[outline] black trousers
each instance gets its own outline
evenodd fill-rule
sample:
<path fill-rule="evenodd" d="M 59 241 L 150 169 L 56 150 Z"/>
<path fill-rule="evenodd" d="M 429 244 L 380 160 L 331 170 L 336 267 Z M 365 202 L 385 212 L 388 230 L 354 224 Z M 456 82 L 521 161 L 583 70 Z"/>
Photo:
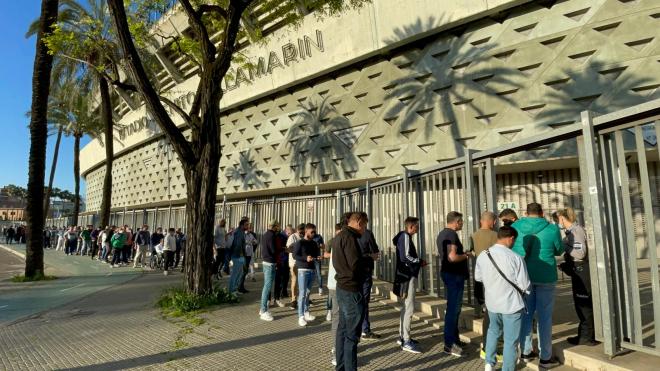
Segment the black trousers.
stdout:
<path fill-rule="evenodd" d="M 478 304 L 483 307 L 485 304 L 485 295 L 483 283 L 478 281 L 474 281 L 474 295 L 476 299 Z M 483 313 L 482 332 L 483 344 L 482 346 L 484 350 L 486 345 L 487 340 L 488 326 L 489 328 L 490 321 L 487 309 L 482 312 Z"/>
<path fill-rule="evenodd" d="M 588 262 L 574 262 L 574 272 L 571 276 L 572 284 L 572 291 L 575 309 L 579 319 L 578 336 L 583 340 L 595 340 L 595 334 L 593 308 L 589 267 Z"/>
<path fill-rule="evenodd" d="M 221 267 L 224 263 L 225 259 L 225 248 L 216 248 L 216 256 L 213 264 L 213 268 L 212 273 L 214 274 L 218 274 Z"/>
<path fill-rule="evenodd" d="M 164 259 L 163 266 L 164 271 L 168 271 L 173 263 L 173 257 L 174 253 L 173 251 L 165 250 L 164 249 L 163 254 Z"/>
<path fill-rule="evenodd" d="M 371 332 L 370 322 L 369 317 L 369 306 L 371 290 L 373 285 L 373 280 L 370 272 L 368 277 L 363 284 L 362 289 L 362 294 L 364 303 L 363 310 L 363 320 L 361 326 L 361 333 L 367 334 Z"/>
<path fill-rule="evenodd" d="M 274 299 L 279 300 L 285 297 L 288 297 L 287 288 L 288 290 L 289 274 L 289 266 L 285 263 L 278 263 L 276 266 L 275 278 L 274 291 Z"/>

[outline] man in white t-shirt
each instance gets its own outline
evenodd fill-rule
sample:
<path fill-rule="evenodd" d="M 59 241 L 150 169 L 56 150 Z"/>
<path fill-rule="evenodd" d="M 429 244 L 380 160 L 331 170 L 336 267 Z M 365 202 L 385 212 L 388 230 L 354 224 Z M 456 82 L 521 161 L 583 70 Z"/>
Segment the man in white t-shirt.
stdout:
<path fill-rule="evenodd" d="M 494 370 L 496 363 L 496 349 L 500 333 L 503 333 L 504 342 L 502 371 L 515 371 L 518 356 L 517 352 L 522 321 L 526 312 L 524 295 L 529 294 L 531 284 L 524 259 L 511 250 L 518 233 L 513 227 L 504 226 L 499 229 L 497 237 L 497 243 L 478 256 L 475 269 L 475 280 L 484 283 L 485 303 L 490 319 L 486 347 L 486 371 Z"/>
<path fill-rule="evenodd" d="M 291 304 L 292 309 L 297 309 L 297 299 L 298 294 L 297 287 L 297 276 L 298 274 L 292 249 L 294 244 L 303 238 L 304 234 L 305 224 L 300 224 L 297 229 L 297 233 L 293 233 L 288 237 L 286 245 L 287 252 L 289 253 L 289 266 L 290 270 L 291 290 Z"/>

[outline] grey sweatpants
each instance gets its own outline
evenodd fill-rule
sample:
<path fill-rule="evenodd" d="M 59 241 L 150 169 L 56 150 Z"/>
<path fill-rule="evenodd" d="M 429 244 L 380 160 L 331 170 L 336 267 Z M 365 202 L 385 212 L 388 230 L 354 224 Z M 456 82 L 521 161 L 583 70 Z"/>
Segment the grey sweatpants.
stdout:
<path fill-rule="evenodd" d="M 404 306 L 400 312 L 400 318 L 399 335 L 403 342 L 409 341 L 411 338 L 410 331 L 411 333 L 411 326 L 412 316 L 414 312 L 414 308 L 416 289 L 417 277 L 412 277 L 409 283 L 407 296 L 404 302 Z"/>

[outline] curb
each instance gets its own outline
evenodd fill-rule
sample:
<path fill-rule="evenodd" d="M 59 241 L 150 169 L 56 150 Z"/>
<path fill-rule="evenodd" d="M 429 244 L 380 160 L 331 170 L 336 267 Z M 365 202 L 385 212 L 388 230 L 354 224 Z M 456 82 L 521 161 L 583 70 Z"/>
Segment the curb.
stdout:
<path fill-rule="evenodd" d="M 25 254 L 21 253 L 2 244 L 0 244 L 0 248 L 13 254 L 23 259 L 25 259 Z"/>

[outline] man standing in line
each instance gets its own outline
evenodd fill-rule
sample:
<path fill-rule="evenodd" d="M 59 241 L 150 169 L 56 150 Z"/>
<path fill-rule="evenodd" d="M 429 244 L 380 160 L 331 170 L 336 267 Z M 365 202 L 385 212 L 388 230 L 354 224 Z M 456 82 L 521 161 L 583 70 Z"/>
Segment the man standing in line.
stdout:
<path fill-rule="evenodd" d="M 321 258 L 321 253 L 317 243 L 313 239 L 316 229 L 314 224 L 310 223 L 305 225 L 304 234 L 304 238 L 296 242 L 293 246 L 294 253 L 293 254 L 298 272 L 298 286 L 299 290 L 298 301 L 298 313 L 299 319 L 298 324 L 303 327 L 316 318 L 309 313 L 309 298 L 313 281 L 315 276 L 315 262 Z"/>
<path fill-rule="evenodd" d="M 337 282 L 336 296 L 339 307 L 339 320 L 335 344 L 337 365 L 336 371 L 350 371 L 357 370 L 357 347 L 364 314 L 364 302 L 361 291 L 368 274 L 368 267 L 362 256 L 358 239 L 365 232 L 369 217 L 363 212 L 352 212 L 348 217 L 348 225 L 344 227 L 337 237 L 333 247 L 332 260 L 336 273 L 335 277 Z"/>
<path fill-rule="evenodd" d="M 525 312 L 525 304 L 523 296 L 529 292 L 530 282 L 523 258 L 510 250 L 516 238 L 517 232 L 513 227 L 503 226 L 497 231 L 497 243 L 478 256 L 475 271 L 475 280 L 483 283 L 485 289 L 485 300 L 491 322 L 488 328 L 488 337 L 485 345 L 486 351 L 486 371 L 493 371 L 496 365 L 496 349 L 499 338 L 503 331 L 504 342 L 503 357 L 503 371 L 515 371 L 517 362 L 517 353 L 521 323 Z"/>
<path fill-rule="evenodd" d="M 128 265 L 129 261 L 131 260 L 132 250 L 134 242 L 133 238 L 134 239 L 132 230 L 128 225 L 124 225 L 124 232 L 126 236 L 125 245 L 122 251 L 122 263 L 126 265 Z"/>
<path fill-rule="evenodd" d="M 557 267 L 555 256 L 561 256 L 564 252 L 564 246 L 562 242 L 559 229 L 556 225 L 549 222 L 543 217 L 543 210 L 541 205 L 537 203 L 529 203 L 527 207 L 526 216 L 513 223 L 512 227 L 517 230 L 518 236 L 513 247 L 513 251 L 525 259 L 530 279 L 532 283 L 530 295 L 526 299 L 528 313 L 523 319 L 521 328 L 520 341 L 522 352 L 521 359 L 525 362 L 529 362 L 538 356 L 532 349 L 532 322 L 536 311 L 538 318 L 538 334 L 540 354 L 539 366 L 547 368 L 558 365 L 558 361 L 552 356 L 552 318 L 554 303 L 554 295 L 557 278 Z"/>
<path fill-rule="evenodd" d="M 470 249 L 477 258 L 481 253 L 495 244 L 497 240 L 497 233 L 493 230 L 496 220 L 495 213 L 488 211 L 483 211 L 480 217 L 480 229 L 473 233 L 470 239 Z M 487 340 L 487 335 L 489 323 L 488 311 L 484 306 L 485 302 L 484 289 L 483 283 L 474 279 L 474 294 L 477 304 L 475 311 L 478 316 L 483 316 L 482 331 L 482 347 L 480 353 L 481 358 L 485 360 L 485 348 Z"/>
<path fill-rule="evenodd" d="M 503 226 L 509 226 L 511 225 L 518 220 L 518 217 L 515 211 L 509 208 L 506 208 L 500 212 L 499 216 L 498 216 Z"/>
<path fill-rule="evenodd" d="M 91 252 L 91 239 L 92 227 L 91 225 L 87 225 L 85 229 L 81 232 L 81 238 L 83 243 L 80 256 L 86 255 L 89 252 Z"/>
<path fill-rule="evenodd" d="M 372 278 L 375 266 L 375 261 L 379 259 L 380 255 L 379 248 L 376 242 L 373 234 L 369 229 L 365 229 L 365 233 L 363 233 L 359 240 L 362 253 L 368 268 L 368 274 L 365 282 L 362 288 L 362 293 L 364 300 L 364 319 L 362 324 L 361 337 L 364 340 L 376 340 L 382 337 L 378 334 L 373 332 L 371 329 L 369 317 L 369 305 L 371 292 L 373 284 L 373 278 Z"/>
<path fill-rule="evenodd" d="M 146 259 L 147 253 L 149 249 L 150 236 L 148 230 L 148 225 L 144 224 L 142 228 L 137 234 L 136 239 L 135 239 L 138 246 L 138 250 L 136 256 L 134 260 L 133 268 L 137 268 L 138 262 L 140 263 L 140 268 L 144 267 L 147 264 Z"/>
<path fill-rule="evenodd" d="M 289 254 L 289 261 L 290 273 L 291 293 L 290 291 L 291 299 L 291 308 L 295 310 L 298 304 L 297 301 L 298 292 L 297 287 L 297 278 L 298 274 L 297 272 L 297 268 L 293 254 L 293 245 L 303 237 L 304 232 L 305 224 L 300 224 L 297 229 L 297 233 L 290 234 L 287 240 L 286 245 L 287 251 Z"/>
<path fill-rule="evenodd" d="M 331 321 L 332 357 L 331 362 L 333 366 L 337 365 L 336 357 L 335 342 L 337 333 L 339 308 L 336 297 L 336 281 L 335 277 L 336 273 L 332 261 L 332 245 L 335 243 L 336 237 L 342 230 L 342 223 L 335 224 L 335 231 L 334 236 L 325 246 L 324 258 L 329 259 L 329 265 L 327 283 L 328 292 L 326 321 Z"/>
<path fill-rule="evenodd" d="M 163 247 L 164 265 L 163 263 L 164 269 L 164 274 L 165 276 L 169 275 L 170 269 L 173 264 L 173 260 L 174 254 L 176 250 L 176 243 L 175 228 L 169 228 L 168 233 L 165 237 Z"/>
<path fill-rule="evenodd" d="M 319 296 L 323 295 L 323 280 L 321 272 L 322 265 L 323 259 L 315 260 L 315 268 L 316 278 L 318 285 L 318 292 Z M 318 234 L 315 234 L 313 239 L 318 245 L 321 252 L 325 251 L 325 243 L 322 235 Z"/>
<path fill-rule="evenodd" d="M 276 260 L 276 241 L 279 229 L 279 222 L 275 220 L 271 220 L 268 226 L 268 230 L 262 235 L 261 252 L 263 263 L 264 283 L 261 296 L 260 319 L 266 321 L 272 321 L 273 319 L 268 306 L 269 300 L 269 296 L 271 292 L 275 278 Z"/>
<path fill-rule="evenodd" d="M 94 228 L 90 235 L 91 239 L 91 247 L 90 256 L 92 260 L 96 259 L 98 257 L 99 245 L 98 240 L 101 230 L 100 226 L 96 228 Z"/>
<path fill-rule="evenodd" d="M 407 289 L 404 301 L 404 308 L 400 311 L 399 338 L 397 344 L 401 346 L 403 350 L 417 354 L 421 353 L 416 341 L 411 338 L 411 324 L 414 308 L 418 274 L 421 268 L 426 265 L 425 261 L 419 257 L 413 242 L 412 238 L 419 230 L 419 219 L 415 217 L 408 217 L 405 221 L 405 230 L 401 231 L 393 238 L 393 242 L 396 247 L 396 273 L 397 277 L 406 277 L 407 281 Z"/>
<path fill-rule="evenodd" d="M 462 357 L 462 349 L 459 345 L 459 333 L 458 328 L 459 316 L 461 311 L 465 280 L 469 277 L 468 259 L 474 255 L 470 252 L 464 252 L 463 246 L 457 233 L 462 229 L 463 223 L 462 214 L 453 210 L 446 215 L 446 227 L 438 234 L 436 242 L 439 254 L 442 258 L 441 269 L 441 277 L 446 287 L 447 303 L 444 322 L 444 352 L 458 357 Z"/>
<path fill-rule="evenodd" d="M 279 307 L 284 307 L 285 305 L 282 299 L 288 296 L 287 290 L 289 273 L 288 260 L 288 254 L 286 251 L 286 244 L 287 236 L 281 231 L 275 234 L 274 246 L 275 268 L 274 299 L 275 303 Z"/>
<path fill-rule="evenodd" d="M 245 235 L 249 221 L 248 219 L 242 219 L 239 224 L 238 228 L 236 228 L 229 238 L 227 244 L 231 249 L 231 256 L 232 266 L 229 285 L 228 289 L 230 293 L 235 293 L 239 286 L 245 263 Z M 245 293 L 241 290 L 238 290 L 238 292 Z"/>
<path fill-rule="evenodd" d="M 183 233 L 181 228 L 177 228 L 175 233 L 176 241 L 176 249 L 174 261 L 174 268 L 177 269 L 181 261 L 183 256 L 184 261 L 185 259 L 185 247 L 187 240 L 187 236 Z M 181 262 L 182 267 L 181 271 L 183 272 L 183 262 Z"/>
<path fill-rule="evenodd" d="M 216 227 L 214 232 L 215 258 L 213 266 L 213 273 L 216 279 L 220 279 L 222 275 L 220 270 L 222 269 L 225 261 L 226 243 L 226 228 L 225 230 L 226 222 L 223 218 Z"/>

